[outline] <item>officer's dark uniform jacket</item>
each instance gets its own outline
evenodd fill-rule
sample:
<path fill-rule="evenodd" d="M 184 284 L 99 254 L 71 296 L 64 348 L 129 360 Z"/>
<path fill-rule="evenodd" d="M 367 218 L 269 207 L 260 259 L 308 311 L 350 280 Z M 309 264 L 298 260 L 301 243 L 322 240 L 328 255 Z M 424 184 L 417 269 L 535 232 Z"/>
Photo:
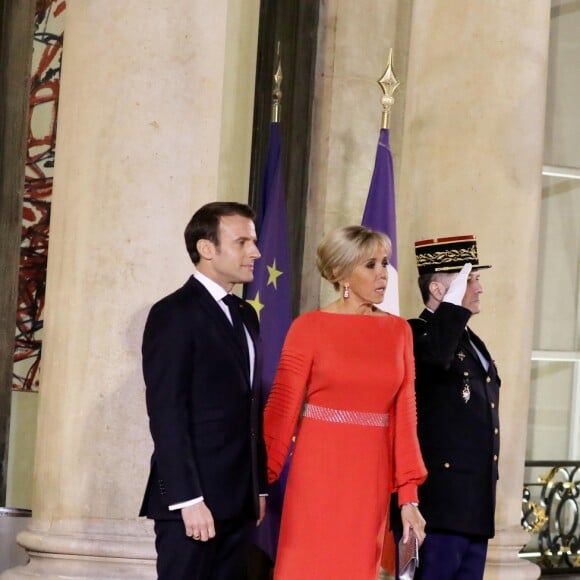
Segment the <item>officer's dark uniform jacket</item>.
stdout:
<path fill-rule="evenodd" d="M 419 488 L 420 510 L 427 523 L 426 531 L 443 531 L 487 538 L 494 536 L 494 518 L 499 449 L 499 422 L 498 409 L 500 380 L 495 364 L 483 342 L 471 330 L 465 331 L 471 313 L 468 309 L 443 302 L 434 313 L 425 309 L 418 318 L 409 321 L 413 331 L 416 366 L 416 391 L 418 422 L 418 434 L 424 461 L 428 471 L 427 481 Z M 472 343 L 490 363 L 486 371 Z M 398 529 L 400 525 L 398 509 L 393 512 L 393 528 Z"/>

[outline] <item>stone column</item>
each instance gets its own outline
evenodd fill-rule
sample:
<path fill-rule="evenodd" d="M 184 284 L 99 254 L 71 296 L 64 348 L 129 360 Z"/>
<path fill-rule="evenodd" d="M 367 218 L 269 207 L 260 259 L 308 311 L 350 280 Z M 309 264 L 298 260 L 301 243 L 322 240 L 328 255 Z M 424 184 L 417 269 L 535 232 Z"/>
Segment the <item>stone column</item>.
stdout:
<path fill-rule="evenodd" d="M 35 577 L 53 579 L 155 578 L 155 555 L 150 522 L 137 519 L 151 452 L 140 367 L 140 340 L 147 310 L 154 301 L 183 283 L 192 271 L 183 243 L 183 230 L 194 209 L 219 197 L 219 181 L 230 199 L 247 200 L 247 185 L 225 187 L 228 176 L 221 162 L 224 139 L 231 141 L 231 130 L 241 129 L 238 151 L 248 166 L 252 123 L 223 125 L 222 111 L 238 101 L 247 104 L 238 114 L 251 116 L 258 2 L 239 11 L 240 2 L 109 0 L 98 2 L 68 0 L 48 270 L 46 311 L 32 519 L 30 528 L 18 536 L 31 558 L 29 565 L 2 573 L 2 580 Z M 238 34 L 250 20 L 254 50 L 231 50 L 244 35 Z M 242 18 L 229 18 L 233 6 Z M 241 101 L 227 100 L 230 89 L 233 96 Z M 240 53 L 250 60 L 240 64 Z M 227 70 L 237 72 L 230 79 Z"/>
<path fill-rule="evenodd" d="M 514 0 L 506 2 L 415 0 L 413 8 L 401 174 L 398 190 L 399 214 L 399 263 L 402 288 L 416 288 L 413 243 L 417 239 L 458 234 L 477 234 L 481 258 L 494 268 L 481 274 L 485 290 L 482 313 L 472 321 L 496 359 L 502 378 L 501 400 L 502 442 L 496 519 L 497 533 L 489 550 L 486 580 L 538 578 L 538 568 L 518 559 L 517 552 L 528 539 L 519 526 L 524 465 L 537 250 L 547 66 L 550 3 L 543 0 Z M 409 314 L 419 312 L 418 290 L 402 293 L 402 312 Z"/>

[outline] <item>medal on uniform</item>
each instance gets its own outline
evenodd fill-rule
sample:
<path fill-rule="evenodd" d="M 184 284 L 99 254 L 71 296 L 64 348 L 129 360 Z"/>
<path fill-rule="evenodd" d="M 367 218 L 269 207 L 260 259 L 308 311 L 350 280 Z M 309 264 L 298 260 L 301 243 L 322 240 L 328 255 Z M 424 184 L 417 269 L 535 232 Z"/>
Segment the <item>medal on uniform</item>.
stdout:
<path fill-rule="evenodd" d="M 457 353 L 457 357 L 462 363 L 466 356 L 464 352 L 462 351 L 460 351 Z"/>
<path fill-rule="evenodd" d="M 464 385 L 462 391 L 462 397 L 465 403 L 467 404 L 470 399 L 471 394 L 469 382 L 469 374 L 468 372 L 464 372 L 464 377 L 463 381 Z"/>
<path fill-rule="evenodd" d="M 465 403 L 468 403 L 471 394 L 469 384 L 465 384 L 462 391 L 462 397 Z"/>

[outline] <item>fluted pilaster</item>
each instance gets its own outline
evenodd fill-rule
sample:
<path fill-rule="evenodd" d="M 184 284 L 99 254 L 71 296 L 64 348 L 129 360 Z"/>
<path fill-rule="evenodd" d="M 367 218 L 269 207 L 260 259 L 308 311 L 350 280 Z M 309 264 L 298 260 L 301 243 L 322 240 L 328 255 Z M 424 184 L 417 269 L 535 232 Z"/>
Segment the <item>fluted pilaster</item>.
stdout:
<path fill-rule="evenodd" d="M 147 309 L 154 301 L 183 283 L 192 270 L 183 242 L 183 229 L 196 207 L 218 198 L 221 186 L 231 199 L 247 200 L 247 188 L 239 188 L 223 165 L 226 144 L 234 141 L 237 119 L 248 119 L 237 138 L 238 163 L 249 167 L 258 3 L 223 2 L 134 0 L 94 2 L 67 0 L 58 138 L 50 239 L 32 523 L 17 539 L 31 557 L 29 565 L 3 572 L 2 580 L 25 578 L 132 578 L 141 580 L 155 577 L 155 554 L 151 523 L 137 518 L 148 471 L 151 448 L 144 402 L 144 388 L 140 368 L 140 341 Z M 241 37 L 248 46 L 238 47 Z M 229 70 L 247 75 L 228 75 Z M 249 22 L 248 31 L 239 32 Z"/>
<path fill-rule="evenodd" d="M 527 539 L 519 525 L 524 466 L 527 423 L 534 294 L 536 270 L 547 66 L 550 5 L 542 0 L 513 0 L 508 7 L 503 3 L 469 0 L 459 5 L 442 0 L 417 0 L 413 5 L 401 174 L 398 191 L 400 232 L 399 249 L 400 276 L 404 287 L 412 288 L 415 284 L 413 241 L 424 238 L 475 233 L 478 237 L 480 258 L 494 267 L 480 275 L 486 292 L 482 298 L 482 313 L 471 321 L 496 359 L 502 379 L 500 410 L 502 438 L 496 519 L 497 535 L 490 545 L 485 580 L 538 578 L 538 568 L 518 559 L 517 553 Z M 418 292 L 413 299 L 403 291 L 402 311 L 419 313 Z"/>

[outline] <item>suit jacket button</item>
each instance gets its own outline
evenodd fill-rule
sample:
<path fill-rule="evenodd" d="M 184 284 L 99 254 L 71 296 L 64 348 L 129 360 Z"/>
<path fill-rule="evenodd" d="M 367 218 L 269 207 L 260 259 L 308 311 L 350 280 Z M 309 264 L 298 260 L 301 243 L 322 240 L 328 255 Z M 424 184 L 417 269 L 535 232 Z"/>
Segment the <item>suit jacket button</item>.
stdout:
<path fill-rule="evenodd" d="M 444 465 L 445 468 L 448 469 L 450 468 L 450 464 L 449 462 L 445 462 Z"/>
<path fill-rule="evenodd" d="M 491 382 L 491 378 L 488 376 L 486 379 L 486 383 L 490 384 L 489 383 Z"/>
<path fill-rule="evenodd" d="M 494 409 L 495 407 L 495 403 L 493 402 L 491 402 L 491 408 Z"/>
<path fill-rule="evenodd" d="M 497 427 L 494 429 L 494 433 L 497 435 L 499 433 L 499 429 Z"/>
<path fill-rule="evenodd" d="M 497 461 L 498 460 L 498 456 L 496 455 L 493 456 L 494 461 Z"/>

